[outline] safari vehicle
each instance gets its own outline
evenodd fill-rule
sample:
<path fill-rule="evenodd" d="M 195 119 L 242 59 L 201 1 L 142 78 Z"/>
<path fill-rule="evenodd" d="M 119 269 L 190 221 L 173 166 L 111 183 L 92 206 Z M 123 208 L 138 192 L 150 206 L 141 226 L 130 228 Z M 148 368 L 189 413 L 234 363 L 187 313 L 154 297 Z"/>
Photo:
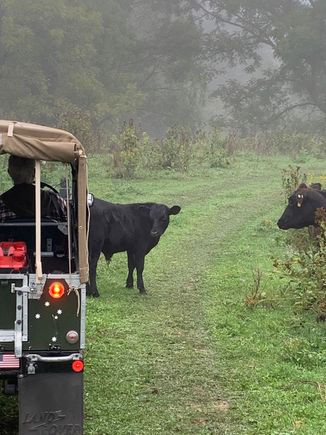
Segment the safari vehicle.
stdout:
<path fill-rule="evenodd" d="M 85 344 L 85 323 L 86 283 L 88 279 L 87 238 L 87 164 L 85 152 L 79 141 L 71 134 L 65 131 L 27 123 L 0 121 L 0 153 L 3 159 L 10 154 L 35 160 L 35 217 L 22 219 L 17 217 L 0 223 L 0 384 L 3 394 L 18 394 L 19 424 L 19 435 L 35 434 L 83 434 L 83 351 Z M 42 218 L 40 208 L 43 169 L 48 163 L 43 162 L 61 162 L 67 173 L 65 181 L 67 218 L 62 222 Z"/>

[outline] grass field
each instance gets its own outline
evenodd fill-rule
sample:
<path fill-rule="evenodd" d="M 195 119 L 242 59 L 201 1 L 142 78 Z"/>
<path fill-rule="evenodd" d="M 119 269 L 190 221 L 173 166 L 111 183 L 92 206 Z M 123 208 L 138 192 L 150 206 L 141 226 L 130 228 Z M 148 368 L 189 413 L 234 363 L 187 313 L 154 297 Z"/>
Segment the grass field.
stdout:
<path fill-rule="evenodd" d="M 109 267 L 102 259 L 98 270 L 101 299 L 88 301 L 88 336 L 86 382 L 86 434 L 293 434 L 326 434 L 325 409 L 325 327 L 313 318 L 295 315 L 278 276 L 273 270 L 272 256 L 281 256 L 286 248 L 283 241 L 287 234 L 278 230 L 275 223 L 283 208 L 281 172 L 291 161 L 284 158 L 249 156 L 236 157 L 229 169 L 217 170 L 200 168 L 187 175 L 160 173 L 137 180 L 113 180 L 105 175 L 105 161 L 90 162 L 90 189 L 95 195 L 114 202 L 132 202 L 151 201 L 182 205 L 182 213 L 172 218 L 170 226 L 158 245 L 147 257 L 144 278 L 149 294 L 145 298 L 138 296 L 137 291 L 124 288 L 127 269 L 125 254 L 115 255 Z M 299 165 L 316 180 L 324 173 L 324 162 L 311 160 Z M 253 292 L 254 276 L 261 274 L 262 303 L 252 304 L 250 298 Z"/>
<path fill-rule="evenodd" d="M 129 180 L 111 179 L 106 169 L 106 161 L 95 157 L 90 159 L 90 191 L 103 199 L 120 203 L 153 201 L 180 205 L 183 211 L 177 216 L 172 216 L 170 226 L 158 245 L 146 258 L 144 279 L 148 292 L 147 297 L 140 297 L 136 291 L 124 288 L 127 271 L 126 254 L 115 255 L 109 266 L 101 259 L 98 270 L 99 299 L 89 299 L 87 311 L 87 342 L 85 384 L 85 435 L 223 434 L 320 435 L 326 433 L 325 324 L 316 322 L 313 316 L 293 313 L 291 298 L 278 274 L 273 269 L 273 257 L 281 257 L 287 248 L 284 242 L 288 234 L 277 229 L 276 222 L 284 207 L 281 184 L 281 170 L 295 163 L 284 157 L 266 157 L 250 155 L 234 157 L 228 169 L 196 168 L 186 175 L 167 172 L 146 175 L 143 179 Z M 317 182 L 325 172 L 324 161 L 308 160 L 299 165 Z M 254 290 L 256 276 L 261 276 L 258 298 Z"/>

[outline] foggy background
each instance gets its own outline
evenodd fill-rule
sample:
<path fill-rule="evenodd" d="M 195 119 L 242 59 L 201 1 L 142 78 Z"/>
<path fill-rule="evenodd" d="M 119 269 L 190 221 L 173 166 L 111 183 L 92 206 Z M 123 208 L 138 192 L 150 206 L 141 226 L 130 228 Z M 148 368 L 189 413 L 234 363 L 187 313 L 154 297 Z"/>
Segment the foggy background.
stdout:
<path fill-rule="evenodd" d="M 82 136 L 86 132 L 94 134 L 116 131 L 124 122 L 132 119 L 153 137 L 162 137 L 170 127 L 177 125 L 194 130 L 215 127 L 248 135 L 263 131 L 324 131 L 326 106 L 326 2 L 319 0 L 245 0 L 204 1 L 198 0 L 78 0 L 2 0 L 0 4 L 0 81 L 1 117 L 64 127 Z"/>

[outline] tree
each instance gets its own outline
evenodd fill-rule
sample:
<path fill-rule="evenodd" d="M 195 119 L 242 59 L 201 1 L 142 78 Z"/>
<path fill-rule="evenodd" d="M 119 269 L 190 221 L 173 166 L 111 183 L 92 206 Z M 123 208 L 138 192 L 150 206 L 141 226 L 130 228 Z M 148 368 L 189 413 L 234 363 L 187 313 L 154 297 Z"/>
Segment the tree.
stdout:
<path fill-rule="evenodd" d="M 134 50 L 133 65 L 137 78 L 137 89 L 141 90 L 144 98 L 136 113 L 136 117 L 143 123 L 149 131 L 163 133 L 170 125 L 178 124 L 193 126 L 201 122 L 201 116 L 199 106 L 206 83 L 205 70 L 200 60 L 202 46 L 201 35 L 201 30 L 195 22 L 192 14 L 187 13 L 178 2 L 171 0 L 162 1 L 156 0 L 142 0 L 135 3 L 132 13 L 131 21 L 136 35 Z"/>
<path fill-rule="evenodd" d="M 1 109 L 2 115 L 43 122 L 53 122 L 56 111 L 68 101 L 78 106 L 92 110 L 102 93 L 103 87 L 97 77 L 97 73 L 94 63 L 96 52 L 93 42 L 101 26 L 99 14 L 88 10 L 74 2 L 43 0 L 7 0 L 3 5 L 0 29 L 0 92 L 2 104 Z"/>
<path fill-rule="evenodd" d="M 191 0 L 188 4 L 207 25 L 206 42 L 206 57 L 211 60 L 213 69 L 217 72 L 216 64 L 227 66 L 242 65 L 247 75 L 245 83 L 238 80 L 229 80 L 217 90 L 216 95 L 222 98 L 230 120 L 240 123 L 244 129 L 263 128 L 286 122 L 291 114 L 309 111 L 324 119 L 326 115 L 326 1 L 320 0 Z M 266 50 L 274 56 L 274 63 L 269 67 L 264 67 L 264 54 Z"/>
<path fill-rule="evenodd" d="M 0 117 L 44 123 L 75 125 L 82 119 L 90 120 L 93 130 L 113 128 L 125 119 L 134 118 L 138 121 L 155 123 L 162 129 L 175 122 L 193 123 L 198 114 L 196 108 L 202 83 L 200 65 L 197 59 L 200 52 L 200 34 L 191 16 L 186 14 L 170 0 L 162 3 L 156 0 L 57 0 L 0 0 Z M 63 122 L 64 117 L 77 117 L 71 121 Z"/>

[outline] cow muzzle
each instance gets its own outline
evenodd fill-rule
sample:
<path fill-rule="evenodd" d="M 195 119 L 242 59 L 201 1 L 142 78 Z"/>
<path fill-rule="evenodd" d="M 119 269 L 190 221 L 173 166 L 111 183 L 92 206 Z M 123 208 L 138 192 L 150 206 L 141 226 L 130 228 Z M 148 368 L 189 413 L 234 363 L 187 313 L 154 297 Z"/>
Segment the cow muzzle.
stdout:
<path fill-rule="evenodd" d="M 286 230 L 290 228 L 290 227 L 283 219 L 279 219 L 277 223 L 278 227 L 283 230 Z"/>

